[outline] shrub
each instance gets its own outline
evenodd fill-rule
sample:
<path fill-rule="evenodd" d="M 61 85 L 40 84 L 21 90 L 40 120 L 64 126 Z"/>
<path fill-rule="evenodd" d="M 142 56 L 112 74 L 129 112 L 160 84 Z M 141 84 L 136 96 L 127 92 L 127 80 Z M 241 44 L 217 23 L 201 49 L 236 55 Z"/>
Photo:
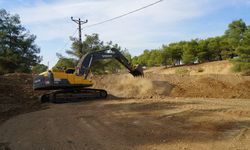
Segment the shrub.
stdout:
<path fill-rule="evenodd" d="M 175 74 L 182 75 L 186 75 L 190 74 L 190 70 L 183 68 L 178 68 L 175 70 Z"/>

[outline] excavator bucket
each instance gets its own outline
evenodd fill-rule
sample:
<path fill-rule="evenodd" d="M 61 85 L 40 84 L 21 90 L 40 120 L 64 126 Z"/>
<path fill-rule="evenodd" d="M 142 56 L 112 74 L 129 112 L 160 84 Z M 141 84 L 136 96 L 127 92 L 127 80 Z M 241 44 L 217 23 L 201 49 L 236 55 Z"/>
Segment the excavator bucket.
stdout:
<path fill-rule="evenodd" d="M 134 77 L 140 76 L 144 76 L 143 69 L 141 65 L 136 65 L 134 69 L 130 72 Z"/>

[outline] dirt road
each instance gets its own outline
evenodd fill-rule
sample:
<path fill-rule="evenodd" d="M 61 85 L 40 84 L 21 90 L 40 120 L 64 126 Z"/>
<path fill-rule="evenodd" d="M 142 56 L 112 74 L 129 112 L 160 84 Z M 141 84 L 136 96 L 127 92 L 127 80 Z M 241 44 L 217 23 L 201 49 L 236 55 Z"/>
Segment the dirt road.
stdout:
<path fill-rule="evenodd" d="M 46 104 L 43 110 L 20 115 L 12 118 L 0 125 L 0 149 L 37 150 L 47 150 L 56 149 L 60 150 L 79 149 L 85 149 L 89 150 L 94 149 L 163 149 L 168 149 L 172 150 L 179 149 L 185 150 L 194 149 L 233 149 L 247 150 L 250 146 L 250 101 L 246 99 L 245 100 L 235 99 L 181 99 L 166 98 L 162 99 L 115 99 L 104 101 L 89 101 L 77 103 L 63 104 Z"/>

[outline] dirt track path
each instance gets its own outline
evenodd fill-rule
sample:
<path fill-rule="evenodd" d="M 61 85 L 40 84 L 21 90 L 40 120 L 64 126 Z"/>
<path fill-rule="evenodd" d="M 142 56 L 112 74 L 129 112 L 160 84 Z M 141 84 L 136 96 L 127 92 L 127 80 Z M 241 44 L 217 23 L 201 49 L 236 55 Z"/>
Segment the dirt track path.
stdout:
<path fill-rule="evenodd" d="M 169 149 L 229 149 L 249 149 L 250 145 L 250 101 L 246 100 L 198 99 L 160 99 L 156 100 L 150 99 L 130 99 L 128 100 L 119 100 L 97 101 L 68 104 L 50 104 L 43 110 L 17 116 L 0 125 L 0 149 L 6 148 L 23 150 L 34 149 L 32 150 L 40 149 L 42 150 L 59 149 L 85 149 L 89 150 L 94 149 Z"/>

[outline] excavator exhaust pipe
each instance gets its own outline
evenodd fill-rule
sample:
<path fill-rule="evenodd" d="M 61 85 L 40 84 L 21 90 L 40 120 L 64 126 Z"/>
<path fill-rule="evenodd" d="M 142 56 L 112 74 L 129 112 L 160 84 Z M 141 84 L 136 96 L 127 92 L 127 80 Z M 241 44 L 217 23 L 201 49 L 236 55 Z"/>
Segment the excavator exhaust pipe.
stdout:
<path fill-rule="evenodd" d="M 143 78 L 144 75 L 142 65 L 136 65 L 134 69 L 130 72 L 134 77 L 142 76 Z"/>

